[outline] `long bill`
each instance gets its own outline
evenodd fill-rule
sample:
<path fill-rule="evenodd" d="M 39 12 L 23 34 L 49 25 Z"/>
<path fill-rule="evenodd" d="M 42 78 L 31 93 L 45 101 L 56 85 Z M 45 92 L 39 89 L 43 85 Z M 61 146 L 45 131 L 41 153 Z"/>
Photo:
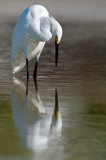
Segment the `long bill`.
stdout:
<path fill-rule="evenodd" d="M 54 111 L 56 119 L 57 118 L 59 113 L 58 98 L 57 88 L 56 90 L 55 88 L 55 110 Z"/>
<path fill-rule="evenodd" d="M 59 48 L 59 44 L 55 39 L 55 64 L 57 67 L 58 59 L 58 52 Z"/>

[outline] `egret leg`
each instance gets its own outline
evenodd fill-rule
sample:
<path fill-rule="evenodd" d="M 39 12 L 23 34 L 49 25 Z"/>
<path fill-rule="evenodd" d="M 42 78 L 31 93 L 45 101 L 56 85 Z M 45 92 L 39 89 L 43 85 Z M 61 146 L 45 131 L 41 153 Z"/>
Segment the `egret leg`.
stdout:
<path fill-rule="evenodd" d="M 29 79 L 27 79 L 26 88 L 26 97 L 28 94 L 28 83 Z"/>
<path fill-rule="evenodd" d="M 37 77 L 37 71 L 39 60 L 40 59 L 37 59 L 35 65 L 34 69 L 33 78 L 36 79 Z"/>
<path fill-rule="evenodd" d="M 34 79 L 35 90 L 36 96 L 37 97 L 38 90 L 37 83 L 37 79 Z"/>
<path fill-rule="evenodd" d="M 26 63 L 27 75 L 27 79 L 29 79 L 29 70 L 28 63 L 28 59 L 26 57 Z"/>

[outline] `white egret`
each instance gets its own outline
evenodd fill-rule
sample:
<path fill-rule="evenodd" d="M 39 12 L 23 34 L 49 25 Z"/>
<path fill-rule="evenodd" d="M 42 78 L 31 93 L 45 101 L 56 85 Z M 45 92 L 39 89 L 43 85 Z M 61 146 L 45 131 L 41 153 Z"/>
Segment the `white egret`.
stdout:
<path fill-rule="evenodd" d="M 62 35 L 62 28 L 60 24 L 52 17 L 49 14 L 49 13 L 46 8 L 40 5 L 34 5 L 24 10 L 23 12 L 20 16 L 16 25 L 13 33 L 12 46 L 12 54 L 11 58 L 12 68 L 12 72 L 15 73 L 21 70 L 25 65 L 26 63 L 27 71 L 27 78 L 29 78 L 29 76 L 28 61 L 30 60 L 34 57 L 36 57 L 36 61 L 34 70 L 34 74 L 33 75 L 35 79 L 37 75 L 37 68 L 39 60 L 40 55 L 45 44 L 45 43 L 53 37 L 55 40 L 55 63 L 57 67 L 58 57 L 58 51 L 59 43 L 61 39 Z"/>

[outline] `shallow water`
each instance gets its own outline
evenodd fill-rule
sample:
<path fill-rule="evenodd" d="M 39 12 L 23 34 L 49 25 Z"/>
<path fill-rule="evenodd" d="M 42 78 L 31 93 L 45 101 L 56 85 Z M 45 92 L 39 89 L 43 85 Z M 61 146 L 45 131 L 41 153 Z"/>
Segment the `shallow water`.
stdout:
<path fill-rule="evenodd" d="M 74 21 L 62 23 L 64 34 L 60 47 L 58 68 L 54 66 L 54 44 L 51 42 L 47 43 L 40 58 L 38 73 L 37 86 L 33 79 L 29 79 L 28 89 L 27 90 L 26 73 L 26 68 L 25 68 L 13 78 L 10 70 L 11 36 L 14 24 L 13 22 L 3 22 L 0 31 L 0 160 L 25 160 L 29 159 L 33 160 L 56 159 L 67 160 L 72 159 L 77 160 L 84 159 L 89 160 L 100 159 L 105 160 L 106 158 L 106 99 L 106 47 L 105 43 L 106 39 L 105 32 L 106 34 L 106 23 L 97 21 L 98 22 L 76 22 Z M 35 61 L 33 59 L 30 63 L 30 75 L 32 75 Z M 56 116 L 54 111 L 57 98 L 58 102 L 59 111 Z M 56 88 L 58 95 L 56 98 Z"/>

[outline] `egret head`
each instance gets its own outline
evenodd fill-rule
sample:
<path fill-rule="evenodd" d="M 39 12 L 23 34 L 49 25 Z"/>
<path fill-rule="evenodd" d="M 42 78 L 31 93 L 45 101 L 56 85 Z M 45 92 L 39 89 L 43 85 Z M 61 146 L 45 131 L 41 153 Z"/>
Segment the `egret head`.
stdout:
<path fill-rule="evenodd" d="M 55 63 L 57 67 L 58 57 L 59 43 L 60 43 L 62 36 L 62 31 L 63 33 L 61 25 L 53 18 L 52 19 L 52 33 L 53 37 L 55 40 Z"/>

